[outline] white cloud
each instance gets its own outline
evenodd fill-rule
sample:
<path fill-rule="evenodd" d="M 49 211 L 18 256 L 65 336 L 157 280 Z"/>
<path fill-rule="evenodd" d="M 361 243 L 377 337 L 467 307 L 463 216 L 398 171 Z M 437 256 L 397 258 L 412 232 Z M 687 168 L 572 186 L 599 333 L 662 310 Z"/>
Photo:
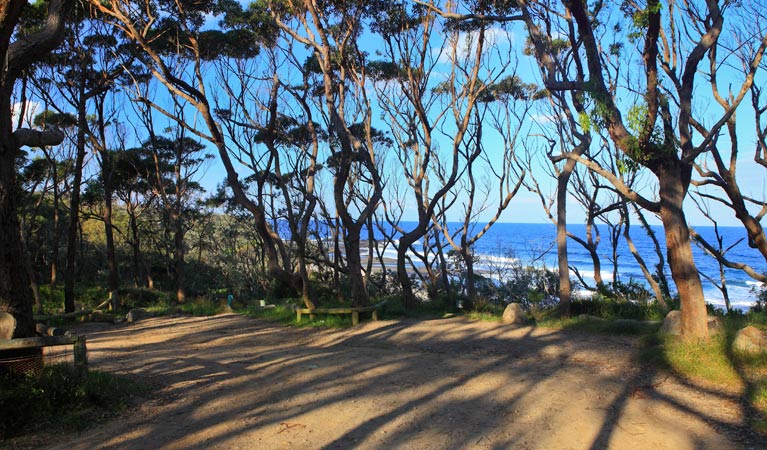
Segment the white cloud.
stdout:
<path fill-rule="evenodd" d="M 14 103 L 11 108 L 11 113 L 13 126 L 16 127 L 19 122 L 19 116 L 24 110 L 24 114 L 22 126 L 27 127 L 31 126 L 32 120 L 42 109 L 40 103 L 33 101 L 28 101 L 25 108 L 23 108 L 23 104 L 19 102 Z"/>
<path fill-rule="evenodd" d="M 452 63 L 454 57 L 459 60 L 463 59 L 475 51 L 475 47 L 478 39 L 478 31 L 462 32 L 458 34 L 456 44 L 455 57 L 448 43 L 440 55 L 439 60 L 442 63 Z M 485 37 L 484 52 L 487 53 L 492 49 L 501 46 L 511 46 L 515 38 L 513 33 L 498 27 L 496 27 L 485 30 Z"/>

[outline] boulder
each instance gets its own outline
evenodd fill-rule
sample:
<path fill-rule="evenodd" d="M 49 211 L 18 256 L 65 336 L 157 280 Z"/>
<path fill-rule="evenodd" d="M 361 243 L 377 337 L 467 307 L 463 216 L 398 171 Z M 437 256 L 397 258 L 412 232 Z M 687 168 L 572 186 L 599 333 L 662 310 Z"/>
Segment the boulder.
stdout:
<path fill-rule="evenodd" d="M 662 333 L 673 335 L 681 335 L 681 312 L 677 310 L 671 310 L 663 321 L 661 328 Z M 723 323 L 721 318 L 716 316 L 708 316 L 708 330 L 710 335 L 718 334 L 723 328 Z"/>
<path fill-rule="evenodd" d="M 138 321 L 144 318 L 149 317 L 152 315 L 150 312 L 145 309 L 141 308 L 132 308 L 126 316 L 127 323 L 133 323 Z"/>
<path fill-rule="evenodd" d="M 16 327 L 16 319 L 10 313 L 4 312 L 0 312 L 0 339 L 10 339 L 13 337 Z"/>
<path fill-rule="evenodd" d="M 709 335 L 714 335 L 720 333 L 724 329 L 724 325 L 721 317 L 715 316 L 708 316 L 708 329 Z"/>
<path fill-rule="evenodd" d="M 503 313 L 502 320 L 504 323 L 515 324 L 522 324 L 526 322 L 525 312 L 522 307 L 519 303 L 509 303 Z"/>
<path fill-rule="evenodd" d="M 676 335 L 681 335 L 681 312 L 677 310 L 673 310 L 668 312 L 667 316 L 664 318 L 663 323 L 661 327 L 661 332 L 665 334 Z"/>
<path fill-rule="evenodd" d="M 767 352 L 767 333 L 759 329 L 752 326 L 747 326 L 736 333 L 733 343 L 733 348 L 736 350 L 748 353 L 756 353 Z"/>

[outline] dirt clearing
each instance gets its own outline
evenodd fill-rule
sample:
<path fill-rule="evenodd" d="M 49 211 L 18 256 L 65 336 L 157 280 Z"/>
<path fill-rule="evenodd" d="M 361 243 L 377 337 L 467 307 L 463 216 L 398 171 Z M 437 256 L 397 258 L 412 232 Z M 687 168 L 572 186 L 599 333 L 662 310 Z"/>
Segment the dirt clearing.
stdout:
<path fill-rule="evenodd" d="M 333 330 L 295 329 L 229 314 L 206 318 L 192 317 L 155 318 L 128 325 L 87 324 L 78 329 L 87 336 L 91 367 L 142 379 L 158 386 L 149 398 L 121 416 L 79 435 L 59 437 L 53 449 L 177 449 L 200 448 L 241 449 L 605 449 L 712 449 L 761 448 L 765 444 L 743 427 L 743 408 L 736 395 L 693 387 L 667 374 L 640 369 L 635 359 L 639 345 L 636 339 L 468 321 L 462 318 L 429 321 L 367 322 L 353 329 Z"/>

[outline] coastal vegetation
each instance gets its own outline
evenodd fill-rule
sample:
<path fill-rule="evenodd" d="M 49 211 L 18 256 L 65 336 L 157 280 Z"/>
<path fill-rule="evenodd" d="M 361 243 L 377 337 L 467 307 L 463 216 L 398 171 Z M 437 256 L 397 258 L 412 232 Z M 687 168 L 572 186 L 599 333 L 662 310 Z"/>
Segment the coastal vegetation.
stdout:
<path fill-rule="evenodd" d="M 258 0 L 249 4 L 231 0 L 39 0 L 0 0 L 0 288 L 0 311 L 15 319 L 7 339 L 36 336 L 34 315 L 99 310 L 112 320 L 137 307 L 157 316 L 176 313 L 206 316 L 228 311 L 296 326 L 350 327 L 350 317 L 326 316 L 296 324 L 295 308 L 363 307 L 380 304 L 383 319 L 466 316 L 474 320 L 499 320 L 508 304 L 519 303 L 534 326 L 644 337 L 643 362 L 733 390 L 747 399 L 754 428 L 767 431 L 767 359 L 731 350 L 737 330 L 747 325 L 767 330 L 766 291 L 755 286 L 751 308 L 731 305 L 727 278 L 737 271 L 756 283 L 767 282 L 767 240 L 761 221 L 767 212 L 762 183 L 767 166 L 766 77 L 767 15 L 764 2 L 702 1 L 410 1 Z M 54 368 L 37 377 L 16 377 L 0 404 L 61 383 L 66 405 L 89 411 L 93 403 L 122 408 L 127 402 L 121 381 L 97 372 L 70 384 L 66 369 Z M 500 222 L 516 222 L 533 208 L 557 230 L 549 246 L 521 256 L 520 249 L 501 248 L 502 255 L 481 255 L 476 248 Z M 679 339 L 657 332 L 661 322 L 672 310 L 680 310 Z M 41 402 L 11 419 L 25 422 L 62 406 Z M 720 291 L 724 305 L 711 305 L 703 295 L 708 284 Z M 576 245 L 588 254 L 588 273 L 571 259 Z M 692 254 L 696 245 L 714 262 L 706 272 Z M 625 275 L 626 260 L 641 269 L 642 280 Z M 735 248 L 755 256 L 756 264 L 733 258 Z M 723 232 L 722 222 L 738 224 L 739 239 Z M 722 331 L 710 333 L 709 316 L 722 317 Z M 542 263 L 548 252 L 556 252 L 556 269 Z M 0 438 L 17 425 L 3 418 Z M 688 217 L 715 231 L 702 233 Z M 652 245 L 638 248 L 639 235 Z"/>

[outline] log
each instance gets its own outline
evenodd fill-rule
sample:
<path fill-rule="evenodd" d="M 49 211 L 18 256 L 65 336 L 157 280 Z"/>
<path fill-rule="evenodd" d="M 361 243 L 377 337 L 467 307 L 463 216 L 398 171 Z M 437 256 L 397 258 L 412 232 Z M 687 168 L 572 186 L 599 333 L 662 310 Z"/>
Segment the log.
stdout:
<path fill-rule="evenodd" d="M 42 323 L 36 323 L 36 330 L 38 334 L 46 336 L 60 336 L 64 335 L 68 332 L 60 328 L 50 327 Z"/>
<path fill-rule="evenodd" d="M 73 312 L 55 315 L 34 315 L 34 320 L 37 322 L 42 322 L 55 319 L 66 319 L 75 318 L 93 313 L 93 310 L 81 310 Z"/>
<path fill-rule="evenodd" d="M 62 335 L 64 336 L 45 336 L 30 338 L 22 338 L 16 339 L 0 340 L 0 351 L 43 347 L 47 346 L 66 345 L 74 344 L 78 337 L 76 336 Z"/>

